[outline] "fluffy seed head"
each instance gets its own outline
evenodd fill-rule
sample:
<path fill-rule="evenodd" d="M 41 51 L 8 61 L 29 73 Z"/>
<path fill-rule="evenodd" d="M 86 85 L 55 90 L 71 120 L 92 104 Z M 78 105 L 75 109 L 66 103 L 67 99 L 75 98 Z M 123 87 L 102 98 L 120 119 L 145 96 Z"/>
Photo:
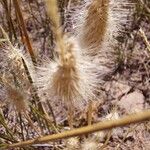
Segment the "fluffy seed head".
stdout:
<path fill-rule="evenodd" d="M 47 66 L 44 70 L 43 68 L 44 72 L 39 71 L 39 86 L 42 90 L 46 90 L 46 92 L 52 100 L 55 97 L 62 99 L 68 106 L 70 106 L 74 103 L 76 105 L 81 106 L 80 104 L 84 101 L 95 99 L 95 91 L 97 90 L 98 80 L 98 75 L 102 73 L 98 72 L 97 65 L 82 49 L 79 44 L 81 42 L 77 42 L 76 38 L 72 38 L 64 36 L 62 30 L 60 23 L 60 17 L 58 11 L 56 0 L 51 0 L 53 1 L 47 1 L 49 15 L 52 21 L 53 28 L 53 32 L 55 36 L 56 44 L 56 50 L 58 53 L 58 57 L 55 57 L 55 61 L 51 61 Z M 100 69 L 101 71 L 101 66 Z"/>
<path fill-rule="evenodd" d="M 25 95 L 20 91 L 22 90 L 19 90 L 9 86 L 9 87 L 6 88 L 7 92 L 7 96 L 11 103 L 13 103 L 13 104 L 18 112 L 23 112 L 27 110 L 27 103 L 25 102 L 26 98 L 25 100 Z"/>
<path fill-rule="evenodd" d="M 7 79 L 4 76 L 0 78 L 0 81 L 1 89 L 0 93 L 3 93 L 4 97 L 3 98 L 15 107 L 17 111 L 21 113 L 21 112 L 25 112 L 27 109 L 27 97 L 28 93 L 26 93 L 26 95 L 20 87 L 16 88 L 18 87 L 11 85 L 13 84 L 8 83 Z"/>
<path fill-rule="evenodd" d="M 86 50 L 97 50 L 96 54 L 101 51 L 103 43 L 112 44 L 114 43 L 115 39 L 119 32 L 122 28 L 122 25 L 128 22 L 129 21 L 129 17 L 128 16 L 132 9 L 130 8 L 133 8 L 133 4 L 131 2 L 124 0 L 110 0 L 112 1 L 106 0 L 84 0 L 84 1 L 81 5 L 74 8 L 74 7 L 67 11 L 66 17 L 66 22 L 68 22 L 68 18 L 67 17 L 71 15 L 71 19 L 69 21 L 72 20 L 72 28 L 71 32 L 76 35 L 77 35 L 79 40 L 82 47 L 86 48 Z M 105 40 L 106 37 L 109 41 Z"/>
<path fill-rule="evenodd" d="M 16 76 L 22 83 L 27 85 L 29 82 L 27 78 L 27 70 L 32 78 L 34 78 L 34 67 L 31 59 L 30 56 L 23 51 L 23 48 L 17 48 L 17 46 L 13 46 L 10 41 L 7 34 L 6 33 L 2 27 L 0 25 L 0 28 L 4 36 L 5 43 L 3 43 L 3 39 L 0 43 L 0 57 L 1 63 L 0 61 L 1 72 L 2 70 L 4 74 L 12 74 Z"/>
<path fill-rule="evenodd" d="M 76 105 L 80 107 L 83 102 L 94 99 L 95 97 L 95 91 L 97 90 L 99 81 L 98 82 L 97 65 L 93 63 L 92 63 L 91 59 L 87 56 L 82 54 L 82 50 L 79 48 L 77 43 L 75 43 L 75 39 L 73 38 L 67 38 L 63 41 L 65 41 L 65 46 L 67 50 L 64 56 L 64 59 L 65 57 L 63 64 L 62 61 L 58 58 L 56 58 L 55 61 L 47 62 L 47 64 L 45 68 L 39 68 L 38 75 L 38 87 L 42 90 L 39 90 L 48 93 L 48 94 L 51 99 L 53 99 L 56 97 L 59 99 L 61 99 L 67 103 L 67 104 L 71 104 L 72 102 Z"/>
<path fill-rule="evenodd" d="M 96 139 L 96 140 L 101 142 L 104 141 L 107 135 L 107 132 L 105 131 L 100 131 L 98 132 L 97 132 L 93 134 L 93 138 Z"/>
<path fill-rule="evenodd" d="M 79 44 L 84 51 L 86 53 L 92 57 L 93 57 L 94 62 L 95 60 L 99 65 L 99 66 L 104 68 L 104 75 L 108 75 L 108 73 L 111 73 L 116 67 L 116 62 L 117 56 L 114 47 L 117 43 L 116 37 L 119 35 L 123 28 L 122 28 L 124 24 L 126 24 L 130 20 L 128 16 L 128 15 L 130 11 L 132 7 L 133 9 L 133 4 L 128 1 L 124 0 L 84 0 L 82 4 L 79 6 L 73 7 L 68 10 L 66 16 L 66 22 L 68 22 L 72 25 L 72 29 L 71 27 L 70 32 L 74 34 L 79 42 Z M 71 16 L 68 21 L 68 16 Z"/>
<path fill-rule="evenodd" d="M 66 143 L 66 150 L 78 150 L 80 147 L 80 143 L 78 138 L 74 137 L 73 138 L 69 138 Z"/>
<path fill-rule="evenodd" d="M 119 119 L 119 114 L 117 112 L 113 112 L 109 114 L 106 116 L 106 119 L 110 120 L 113 119 L 111 120 Z"/>
<path fill-rule="evenodd" d="M 87 8 L 87 16 L 85 18 L 85 22 L 82 28 L 83 35 L 82 33 L 79 37 L 79 38 L 81 46 L 87 49 L 96 49 L 101 45 L 104 40 L 105 35 L 107 28 L 108 21 L 108 17 L 109 1 L 107 0 L 94 0 Z"/>
<path fill-rule="evenodd" d="M 99 145 L 98 142 L 97 142 L 92 138 L 87 138 L 89 139 L 85 139 L 81 146 L 81 149 L 84 150 L 98 150 L 99 149 Z"/>

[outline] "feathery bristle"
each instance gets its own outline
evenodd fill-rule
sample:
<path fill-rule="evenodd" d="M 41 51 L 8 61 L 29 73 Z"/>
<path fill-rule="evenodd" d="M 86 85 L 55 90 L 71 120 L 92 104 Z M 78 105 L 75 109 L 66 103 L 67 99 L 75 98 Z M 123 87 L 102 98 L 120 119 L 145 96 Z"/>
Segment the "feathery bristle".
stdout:
<path fill-rule="evenodd" d="M 56 50 L 58 53 L 58 57 L 59 58 L 55 57 L 55 61 L 51 61 L 44 70 L 46 70 L 43 72 L 39 71 L 39 86 L 43 87 L 41 89 L 46 91 L 51 98 L 54 99 L 54 97 L 59 97 L 69 106 L 73 104 L 80 106 L 83 101 L 87 101 L 93 99 L 95 95 L 94 93 L 97 88 L 98 83 L 97 80 L 98 75 L 97 74 L 97 68 L 96 64 L 93 64 L 91 59 L 83 53 L 80 47 L 78 47 L 78 43 L 77 43 L 75 38 L 71 37 L 64 36 L 62 33 L 62 29 L 60 25 L 60 17 L 58 11 L 56 0 L 52 0 L 51 2 L 47 0 L 49 15 L 52 21 L 53 29 L 56 39 Z M 53 7 L 55 8 L 50 8 Z"/>
<path fill-rule="evenodd" d="M 79 150 L 80 146 L 79 138 L 75 137 L 67 139 L 66 143 L 66 147 L 65 150 Z"/>
<path fill-rule="evenodd" d="M 77 39 L 82 50 L 88 55 L 92 57 L 93 61 L 97 63 L 102 69 L 103 67 L 104 76 L 109 74 L 107 73 L 112 73 L 116 67 L 117 66 L 116 62 L 117 58 L 116 52 L 114 48 L 115 45 L 116 47 L 117 42 L 116 38 L 122 29 L 122 26 L 127 22 L 129 22 L 128 14 L 130 13 L 131 8 L 133 8 L 133 4 L 128 1 L 122 0 L 110 0 L 112 1 L 106 0 L 84 0 L 84 1 L 80 6 L 70 9 L 67 13 L 72 16 L 71 18 L 72 28 L 71 33 L 73 33 Z M 75 11 L 73 13 L 73 10 L 77 10 Z M 66 20 L 67 22 L 67 17 Z"/>
<path fill-rule="evenodd" d="M 77 6 L 68 10 L 66 15 L 67 16 L 71 15 L 71 19 L 69 21 L 71 20 L 72 26 L 72 33 L 75 34 L 80 42 L 81 48 L 85 49 L 87 52 L 93 55 L 96 55 L 100 53 L 105 53 L 107 56 L 106 52 L 111 53 L 114 45 L 116 44 L 116 38 L 121 30 L 122 30 L 122 25 L 123 25 L 130 20 L 128 16 L 132 9 L 130 8 L 133 8 L 133 4 L 128 0 L 129 1 L 121 0 L 110 0 L 112 1 L 106 0 L 86 0 L 80 5 L 82 6 Z M 69 22 L 68 21 L 67 17 L 66 18 L 65 22 Z"/>
<path fill-rule="evenodd" d="M 65 39 L 65 44 L 67 48 L 67 52 L 65 55 L 65 62 L 63 65 L 60 60 L 56 58 L 56 60 L 54 61 L 48 62 L 47 66 L 44 68 L 39 68 L 38 77 L 38 86 L 42 91 L 46 91 L 51 98 L 52 99 L 56 98 L 54 97 L 60 98 L 68 104 L 72 104 L 69 102 L 73 102 L 76 106 L 80 106 L 85 102 L 89 100 L 91 100 L 95 98 L 95 93 L 94 93 L 97 89 L 98 85 L 99 81 L 98 83 L 97 65 L 91 62 L 90 58 L 87 57 L 89 56 L 82 56 L 82 51 L 77 45 L 79 44 L 75 43 L 75 39 L 67 38 L 69 39 Z"/>
<path fill-rule="evenodd" d="M 27 94 L 23 93 L 23 91 L 19 88 L 21 87 L 17 88 L 8 83 L 6 83 L 8 82 L 4 80 L 4 87 L 6 96 L 6 100 L 9 100 L 9 104 L 10 103 L 15 107 L 17 111 L 21 113 L 21 112 L 25 112 L 28 108 L 27 105 Z"/>
<path fill-rule="evenodd" d="M 21 91 L 19 91 L 16 89 L 11 87 L 7 87 L 7 92 L 8 98 L 11 102 L 12 100 L 12 102 L 16 108 L 17 111 L 20 112 L 27 110 L 27 102 L 26 104 L 24 96 Z"/>
<path fill-rule="evenodd" d="M 32 76 L 33 79 L 34 77 L 34 66 L 30 57 L 27 53 L 24 52 L 22 48 L 20 48 L 20 49 L 12 45 L 8 37 L 8 36 L 2 27 L 0 25 L 0 28 L 3 34 L 5 39 L 4 39 L 6 43 L 0 43 L 1 44 L 0 47 L 1 51 L 0 52 L 1 56 L 1 60 L 0 64 L 2 67 L 5 74 L 7 69 L 9 72 L 12 72 L 17 74 L 17 75 L 21 80 L 27 78 L 27 77 L 24 65 L 26 65 L 27 68 L 29 72 L 30 76 Z M 8 68 L 10 69 L 8 70 L 7 68 Z M 4 67 L 5 65 L 6 67 Z M 27 80 L 26 81 L 27 83 Z"/>
<path fill-rule="evenodd" d="M 100 147 L 98 142 L 94 139 L 90 137 L 86 139 L 85 138 L 81 146 L 81 150 L 98 150 Z"/>
<path fill-rule="evenodd" d="M 105 35 L 106 33 L 108 21 L 108 14 L 109 4 L 109 0 L 95 0 L 88 6 L 87 15 L 85 18 L 85 23 L 83 25 L 82 30 L 83 34 L 80 35 L 79 38 L 81 46 L 82 47 L 88 49 L 97 49 L 101 44 L 104 40 Z"/>

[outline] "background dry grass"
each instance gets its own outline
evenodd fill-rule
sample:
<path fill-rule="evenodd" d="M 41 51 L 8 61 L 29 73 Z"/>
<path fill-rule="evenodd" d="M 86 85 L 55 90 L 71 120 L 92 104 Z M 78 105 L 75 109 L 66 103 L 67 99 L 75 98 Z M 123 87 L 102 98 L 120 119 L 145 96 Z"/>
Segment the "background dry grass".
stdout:
<path fill-rule="evenodd" d="M 94 102 L 93 112 L 93 123 L 99 121 L 104 120 L 108 114 L 114 110 L 121 116 L 128 114 L 135 111 L 139 111 L 150 108 L 150 54 L 143 38 L 139 32 L 140 27 L 143 30 L 149 42 L 150 40 L 150 4 L 149 0 L 139 0 L 134 2 L 137 4 L 133 15 L 132 22 L 125 26 L 126 29 L 124 34 L 118 37 L 119 44 L 116 48 L 118 53 L 118 67 L 114 73 L 110 76 L 105 78 L 105 83 L 101 88 L 100 93 L 99 91 L 101 102 Z M 53 50 L 54 46 L 53 37 L 51 29 L 50 20 L 46 12 L 44 0 L 35 1 L 31 0 L 23 0 L 19 1 L 27 31 L 31 41 L 32 46 L 38 61 L 42 61 L 43 55 L 53 58 Z M 22 114 L 9 107 L 8 103 L 4 102 L 5 93 L 3 89 L 3 85 L 0 84 L 1 89 L 0 98 L 0 146 L 2 146 L 6 143 L 13 143 L 22 140 L 32 139 L 38 136 L 37 134 L 28 121 Z M 104 148 L 112 150 L 118 146 L 118 149 L 129 150 L 133 149 L 136 150 L 148 150 L 150 146 L 150 124 L 148 121 L 141 124 L 132 125 L 123 128 L 119 128 L 112 132 L 111 132 L 109 140 Z M 47 119 L 40 108 L 39 104 L 35 102 L 34 103 L 35 97 L 32 98 L 29 111 L 34 125 L 44 135 L 55 133 L 62 131 L 67 130 L 68 126 L 68 122 L 66 116 L 66 111 L 65 106 L 59 104 L 59 102 L 53 111 L 50 103 L 47 102 L 46 109 L 50 117 Z M 16 13 L 11 1 L 7 0 L 0 0 L 0 23 L 7 33 L 13 45 L 17 44 L 20 48 L 23 45 L 24 52 L 27 49 L 23 32 L 17 18 Z M 26 148 L 19 148 L 22 149 L 66 149 L 66 140 L 62 140 L 54 143 L 52 142 L 46 144 L 36 145 Z M 66 0 L 62 1 L 60 0 L 59 4 L 62 20 L 62 25 L 66 28 L 63 30 L 69 30 L 73 27 L 71 23 L 66 23 L 64 15 L 65 11 L 70 3 Z M 74 127 L 79 127 L 87 125 L 86 113 L 86 109 L 81 112 L 77 112 L 75 115 Z M 0 64 L 0 73 L 2 74 L 5 72 L 11 78 L 17 76 L 6 64 L 1 61 Z M 95 141 L 101 145 L 108 139 L 106 135 L 104 138 L 99 138 Z M 72 1 L 71 6 L 77 5 L 83 1 L 76 0 Z M 79 138 L 82 144 L 84 140 L 84 136 Z M 2 54 L 0 60 L 3 60 Z M 94 137 L 94 135 L 90 135 L 89 137 Z"/>

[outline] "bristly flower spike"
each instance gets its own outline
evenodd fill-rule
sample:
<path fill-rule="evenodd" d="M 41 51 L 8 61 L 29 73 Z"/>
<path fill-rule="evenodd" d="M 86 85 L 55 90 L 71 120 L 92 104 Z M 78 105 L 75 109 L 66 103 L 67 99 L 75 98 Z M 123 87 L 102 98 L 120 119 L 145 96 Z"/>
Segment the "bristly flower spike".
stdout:
<path fill-rule="evenodd" d="M 81 48 L 84 52 L 85 54 L 90 56 L 93 60 L 93 62 L 99 63 L 98 64 L 98 66 L 103 68 L 103 72 L 104 76 L 102 76 L 101 81 L 106 76 L 114 71 L 117 67 L 117 60 L 118 56 L 116 51 L 115 48 L 117 45 L 117 40 L 116 40 L 118 35 L 123 32 L 122 28 L 124 24 L 125 24 L 131 20 L 128 16 L 129 13 L 132 12 L 134 5 L 129 1 L 131 0 L 85 0 L 80 6 L 76 6 L 67 11 L 66 17 L 65 20 L 67 22 L 71 20 L 72 26 L 70 30 L 71 33 L 75 35 L 78 42 Z M 71 16 L 70 20 L 68 20 L 67 16 Z"/>
<path fill-rule="evenodd" d="M 48 95 L 51 99 L 55 101 L 54 99 L 62 99 L 68 107 L 75 105 L 80 106 L 85 101 L 91 100 L 95 98 L 95 93 L 94 93 L 97 89 L 98 82 L 97 65 L 93 63 L 92 64 L 91 58 L 86 55 L 83 54 L 81 49 L 75 38 L 65 35 L 64 36 L 61 28 L 58 10 L 56 0 L 51 0 L 53 1 L 47 1 L 49 15 L 53 24 L 53 30 L 56 40 L 56 50 L 58 53 L 58 57 L 55 56 L 54 60 L 49 61 L 45 67 L 39 69 L 37 83 L 39 88 L 43 91 L 47 91 Z"/>
<path fill-rule="evenodd" d="M 18 87 L 18 88 L 14 86 L 10 83 L 8 83 L 7 78 L 3 75 L 0 79 L 0 84 L 2 84 L 4 88 L 4 92 L 6 96 L 5 95 L 5 99 L 11 103 L 16 109 L 17 112 L 21 113 L 27 111 L 28 107 L 28 100 L 27 102 L 28 97 L 27 94 L 28 96 L 27 92 L 26 95 L 22 89 L 21 91 L 21 87 Z"/>
<path fill-rule="evenodd" d="M 0 41 L 1 47 L 1 52 L 0 52 L 4 59 L 4 61 L 0 63 L 3 65 L 4 65 L 3 62 L 8 65 L 10 71 L 11 69 L 12 71 L 17 73 L 18 75 L 23 77 L 25 73 L 25 65 L 24 67 L 25 64 L 27 68 L 26 69 L 28 69 L 30 76 L 32 76 L 33 79 L 34 77 L 34 66 L 30 57 L 27 53 L 23 52 L 22 48 L 20 48 L 20 49 L 12 45 L 7 34 L 1 26 L 0 25 L 0 30 L 1 30 L 4 37 L 4 40 Z M 6 43 L 4 44 L 1 42 L 5 41 Z"/>

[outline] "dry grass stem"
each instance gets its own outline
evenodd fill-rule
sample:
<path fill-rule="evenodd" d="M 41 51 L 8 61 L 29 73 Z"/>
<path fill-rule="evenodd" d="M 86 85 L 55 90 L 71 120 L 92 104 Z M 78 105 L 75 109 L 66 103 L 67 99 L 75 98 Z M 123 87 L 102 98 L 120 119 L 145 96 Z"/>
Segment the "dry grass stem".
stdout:
<path fill-rule="evenodd" d="M 62 62 L 63 64 L 64 62 L 65 57 L 64 59 L 64 57 L 66 49 L 63 39 L 63 31 L 61 26 L 60 15 L 58 10 L 57 1 L 58 0 L 46 0 L 47 7 L 48 13 L 52 22 L 52 29 L 54 36 L 55 34 L 56 43 L 58 47 L 60 58 Z"/>
<path fill-rule="evenodd" d="M 150 52 L 150 43 L 147 38 L 143 30 L 142 29 L 141 27 L 139 31 L 140 33 L 140 34 L 144 41 L 146 45 L 149 52 Z"/>
<path fill-rule="evenodd" d="M 141 112 L 129 115 L 122 118 L 116 120 L 112 120 L 106 121 L 100 123 L 94 124 L 90 126 L 84 127 L 78 129 L 74 129 L 70 131 L 67 131 L 62 133 L 50 135 L 39 138 L 32 140 L 30 140 L 22 142 L 11 144 L 7 146 L 7 148 L 22 147 L 28 146 L 34 144 L 40 143 L 44 143 L 50 141 L 59 140 L 57 139 L 62 139 L 70 137 L 77 136 L 85 134 L 92 133 L 98 131 L 107 129 L 111 129 L 115 127 L 119 127 L 127 125 L 134 123 L 136 123 L 148 120 L 150 119 L 150 110 L 146 110 L 146 111 Z"/>
<path fill-rule="evenodd" d="M 37 134 L 37 136 L 38 134 L 40 138 L 41 136 L 38 129 L 37 128 L 34 124 L 30 117 L 27 113 L 28 112 L 24 111 L 23 114 L 32 128 L 33 128 L 33 131 L 34 129 Z"/>
<path fill-rule="evenodd" d="M 21 27 L 23 31 L 25 38 L 27 46 L 27 48 L 31 56 L 33 62 L 35 63 L 36 62 L 36 58 L 34 53 L 33 48 L 31 44 L 30 38 L 29 38 L 25 24 L 21 9 L 19 3 L 19 1 L 17 0 L 13 0 L 14 5 L 18 16 L 19 20 L 21 24 Z"/>
<path fill-rule="evenodd" d="M 88 125 L 91 125 L 92 123 L 92 119 L 93 115 L 92 117 L 93 113 L 93 102 L 91 100 L 88 105 L 87 115 Z"/>

